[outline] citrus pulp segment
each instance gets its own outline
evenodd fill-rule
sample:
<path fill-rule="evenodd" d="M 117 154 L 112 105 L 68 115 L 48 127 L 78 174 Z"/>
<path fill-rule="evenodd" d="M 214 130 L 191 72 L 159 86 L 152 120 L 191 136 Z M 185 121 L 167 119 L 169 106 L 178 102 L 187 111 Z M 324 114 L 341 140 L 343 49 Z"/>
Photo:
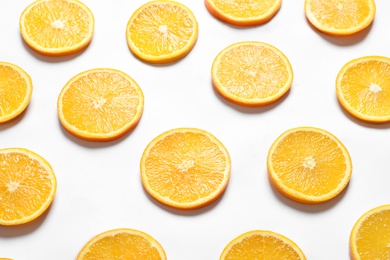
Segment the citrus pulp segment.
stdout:
<path fill-rule="evenodd" d="M 337 75 L 336 84 L 336 91 L 339 102 L 345 110 L 353 116 L 361 120 L 372 123 L 381 123 L 390 122 L 390 58 L 381 56 L 364 56 L 350 61 L 343 66 Z"/>
<path fill-rule="evenodd" d="M 253 259 L 273 260 L 274 259 L 302 260 L 306 259 L 305 255 L 295 242 L 288 238 L 280 234 L 270 231 L 258 230 L 254 230 L 242 234 L 231 241 L 228 244 L 224 249 L 220 257 L 220 260 L 230 260 Z"/>
<path fill-rule="evenodd" d="M 38 52 L 44 55 L 53 56 L 67 55 L 82 50 L 91 42 L 94 31 L 94 17 L 90 9 L 84 4 L 77 0 L 38 0 L 27 6 L 20 16 L 20 29 L 22 37 L 29 47 Z"/>
<path fill-rule="evenodd" d="M 293 71 L 290 63 L 286 56 L 278 49 L 266 43 L 258 42 L 238 42 L 227 47 L 220 52 L 216 57 L 212 65 L 212 83 L 217 92 L 223 97 L 229 101 L 242 106 L 258 106 L 267 105 L 277 101 L 290 89 L 293 79 Z"/>
<path fill-rule="evenodd" d="M 353 227 L 350 236 L 350 252 L 353 260 L 390 259 L 390 204 L 386 204 L 372 209 L 363 214 L 357 221 Z"/>
<path fill-rule="evenodd" d="M 322 129 L 311 127 L 299 127 L 290 129 L 281 134 L 274 142 L 268 152 L 267 164 L 270 181 L 279 192 L 288 198 L 301 203 L 308 204 L 314 204 L 327 201 L 337 196 L 348 185 L 352 172 L 352 163 L 349 153 L 343 144 L 332 134 Z"/>
<path fill-rule="evenodd" d="M 161 134 L 151 141 L 145 149 L 140 162 L 142 183 L 148 193 L 158 201 L 168 206 L 180 209 L 192 209 L 201 207 L 211 203 L 220 197 L 227 187 L 230 175 L 231 163 L 229 153 L 221 142 L 215 137 L 209 133 L 203 130 L 194 128 L 175 128 Z"/>
<path fill-rule="evenodd" d="M 136 82 L 130 76 L 123 72 L 115 69 L 107 68 L 101 68 L 84 71 L 75 76 L 69 80 L 62 90 L 58 98 L 58 115 L 61 122 L 65 129 L 75 136 L 90 141 L 110 141 L 118 138 L 124 135 L 137 126 L 143 112 L 144 102 L 143 92 Z"/>
<path fill-rule="evenodd" d="M 193 49 L 198 37 L 198 23 L 192 11 L 186 6 L 178 2 L 167 0 L 155 0 L 146 3 L 140 7 L 133 13 L 128 22 L 126 32 L 127 42 L 130 49 L 133 54 L 140 59 L 146 62 L 158 64 L 170 63 L 183 58 Z"/>
<path fill-rule="evenodd" d="M 126 228 L 120 228 L 103 232 L 92 238 L 82 249 L 77 256 L 77 260 L 93 260 L 102 259 L 106 260 L 129 259 L 166 260 L 166 255 L 162 245 L 147 233 L 137 230 Z"/>
<path fill-rule="evenodd" d="M 11 63 L 5 62 L 0 62 L 0 123 L 6 122 L 18 116 L 25 110 L 29 103 L 31 99 L 33 87 L 31 78 L 23 69 L 16 65 Z"/>
<path fill-rule="evenodd" d="M 318 30 L 326 34 L 334 36 L 347 36 L 355 34 L 363 30 L 369 26 L 374 19 L 376 11 L 376 6 L 374 0 L 305 0 L 305 14 L 310 23 Z"/>
<path fill-rule="evenodd" d="M 42 215 L 51 204 L 56 192 L 57 183 L 55 175 L 52 168 L 48 162 L 39 155 L 29 150 L 22 148 L 5 148 L 0 150 L 0 225 L 9 226 L 23 224 L 32 221 Z"/>
<path fill-rule="evenodd" d="M 267 22 L 273 18 L 279 10 L 282 4 L 282 0 L 261 0 L 257 1 L 245 0 L 235 0 L 231 1 L 219 0 L 204 0 L 207 10 L 216 18 L 226 23 L 236 26 L 253 26 L 262 24 Z"/>

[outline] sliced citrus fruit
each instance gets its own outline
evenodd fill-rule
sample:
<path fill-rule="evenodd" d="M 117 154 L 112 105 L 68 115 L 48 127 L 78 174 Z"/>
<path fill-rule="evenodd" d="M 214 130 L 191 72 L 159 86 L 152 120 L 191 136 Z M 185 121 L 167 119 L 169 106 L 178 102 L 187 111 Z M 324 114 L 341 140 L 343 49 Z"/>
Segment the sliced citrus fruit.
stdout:
<path fill-rule="evenodd" d="M 275 140 L 270 149 L 268 154 L 267 163 L 270 180 L 277 190 L 286 197 L 298 202 L 306 204 L 314 204 L 327 201 L 337 196 L 348 184 L 352 173 L 352 164 L 350 156 L 344 145 L 332 134 L 322 129 L 311 127 L 298 127 L 287 130 L 283 133 Z"/>
<path fill-rule="evenodd" d="M 278 49 L 268 44 L 260 42 L 239 42 L 229 46 L 220 52 L 216 57 L 212 65 L 212 78 L 213 86 L 220 95 L 229 101 L 242 106 L 260 106 L 269 104 L 274 102 L 281 98 L 290 88 L 293 80 L 293 72 L 289 61 L 285 55 Z"/>
<path fill-rule="evenodd" d="M 390 259 L 390 204 L 386 205 L 383 205 L 372 209 L 365 213 L 358 219 L 353 228 L 350 235 L 350 253 L 353 260 L 367 260 L 378 259 L 382 260 Z"/>
<path fill-rule="evenodd" d="M 222 143 L 215 137 L 209 133 L 203 130 L 194 128 L 176 128 L 161 134 L 151 141 L 145 149 L 140 162 L 142 182 L 148 193 L 157 200 L 166 205 L 180 209 L 192 209 L 204 206 L 214 201 L 221 196 L 227 187 L 231 169 L 230 158 L 228 152 Z"/>
<path fill-rule="evenodd" d="M 139 259 L 162 260 L 166 260 L 166 255 L 162 246 L 151 236 L 141 231 L 127 228 L 120 228 L 107 231 L 97 235 L 90 240 L 82 249 L 77 256 L 77 260 L 93 260 L 102 259 L 106 260 L 127 259 Z"/>
<path fill-rule="evenodd" d="M 132 15 L 128 22 L 126 32 L 127 42 L 130 49 L 135 56 L 146 62 L 158 64 L 170 63 L 181 59 L 191 51 L 197 41 L 198 33 L 198 24 L 194 15 L 190 9 L 184 5 L 178 2 L 167 0 L 155 0 L 146 3 L 137 9 Z"/>
<path fill-rule="evenodd" d="M 68 81 L 60 93 L 58 100 L 58 114 L 61 122 L 65 129 L 75 136 L 85 140 L 96 141 L 110 141 L 118 138 L 126 134 L 137 125 L 142 115 L 144 104 L 144 98 L 143 93 L 139 86 L 130 76 L 123 72 L 118 70 L 107 68 L 96 69 L 88 70 L 78 74 Z"/>
<path fill-rule="evenodd" d="M 22 37 L 27 44 L 34 50 L 44 55 L 55 56 L 65 55 L 77 52 L 86 47 L 92 39 L 94 28 L 94 17 L 90 9 L 84 4 L 77 0 L 37 0 L 25 8 L 20 17 L 20 29 Z"/>
<path fill-rule="evenodd" d="M 204 0 L 207 10 L 216 18 L 226 23 L 236 26 L 253 26 L 262 24 L 267 22 L 273 18 L 280 9 L 283 0 L 261 0 L 257 1 L 247 0 L 233 0 L 229 1 L 223 0 Z"/>
<path fill-rule="evenodd" d="M 254 230 L 242 234 L 230 241 L 224 249 L 220 257 L 220 260 L 260 259 L 267 260 L 279 259 L 298 260 L 305 260 L 306 258 L 304 254 L 297 244 L 288 238 L 280 234 L 270 231 L 258 230 Z"/>
<path fill-rule="evenodd" d="M 39 155 L 29 150 L 22 148 L 6 148 L 0 150 L 0 225 L 9 226 L 23 224 L 31 221 L 43 214 L 50 205 L 55 195 L 57 184 L 55 175 L 52 168 L 48 162 Z"/>
<path fill-rule="evenodd" d="M 382 123 L 390 121 L 390 58 L 379 56 L 366 56 L 349 61 L 349 62 L 344 65 L 338 74 L 336 81 L 336 91 L 338 99 L 343 108 L 352 115 L 357 118 L 364 121 L 374 123 Z"/>
<path fill-rule="evenodd" d="M 25 110 L 29 103 L 31 99 L 33 87 L 32 86 L 32 81 L 29 75 L 22 69 L 18 66 L 14 64 L 6 62 L 0 62 L 0 123 L 6 122 L 18 116 Z"/>
<path fill-rule="evenodd" d="M 326 34 L 334 36 L 346 36 L 355 34 L 367 28 L 372 22 L 375 16 L 376 8 L 374 0 L 305 0 L 305 14 L 310 23 L 318 30 Z"/>

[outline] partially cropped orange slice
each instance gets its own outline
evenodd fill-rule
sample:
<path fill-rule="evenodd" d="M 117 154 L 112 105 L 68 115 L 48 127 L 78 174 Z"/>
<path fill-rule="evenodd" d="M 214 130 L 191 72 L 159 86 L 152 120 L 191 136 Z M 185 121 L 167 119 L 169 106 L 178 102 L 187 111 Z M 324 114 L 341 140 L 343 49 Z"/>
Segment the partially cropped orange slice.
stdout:
<path fill-rule="evenodd" d="M 374 0 L 305 0 L 305 10 L 306 16 L 309 21 L 315 28 L 324 33 L 335 36 L 347 36 L 355 34 L 363 30 L 369 26 L 375 18 L 376 8 Z"/>
<path fill-rule="evenodd" d="M 126 32 L 127 42 L 132 53 L 140 59 L 146 62 L 160 64 L 173 62 L 183 58 L 191 51 L 197 41 L 198 33 L 198 23 L 192 11 L 186 6 L 178 2 L 167 0 L 154 0 L 144 4 L 134 12 L 128 22 Z"/>
<path fill-rule="evenodd" d="M 242 234 L 231 241 L 224 249 L 220 257 L 220 260 L 232 260 L 253 259 L 272 260 L 276 259 L 301 260 L 305 260 L 306 258 L 304 254 L 297 244 L 290 239 L 280 234 L 270 231 L 258 230 L 254 230 Z"/>
<path fill-rule="evenodd" d="M 65 129 L 75 136 L 90 141 L 110 141 L 118 138 L 124 135 L 137 126 L 142 115 L 144 104 L 144 99 L 143 92 L 134 79 L 122 71 L 107 68 L 88 70 L 80 73 L 69 80 L 60 93 L 58 100 L 58 115 L 61 122 Z"/>
<path fill-rule="evenodd" d="M 34 50 L 44 55 L 55 56 L 65 55 L 77 52 L 86 47 L 92 39 L 94 28 L 94 17 L 90 9 L 84 4 L 77 0 L 38 0 L 32 2 L 22 13 L 20 17 L 20 28 L 21 34 L 26 43 Z"/>
<path fill-rule="evenodd" d="M 142 183 L 149 194 L 157 200 L 166 205 L 180 209 L 192 209 L 201 207 L 211 203 L 221 196 L 227 187 L 231 169 L 230 158 L 228 152 L 222 143 L 215 137 L 209 133 L 203 130 L 194 128 L 176 128 L 161 134 L 151 141 L 145 149 L 141 159 L 141 171 Z"/>
<path fill-rule="evenodd" d="M 25 110 L 29 103 L 31 98 L 33 89 L 32 85 L 32 81 L 29 75 L 23 69 L 16 65 L 11 63 L 5 62 L 0 62 L 0 123 L 6 122 L 18 116 Z"/>
<path fill-rule="evenodd" d="M 0 150 L 0 225 L 4 225 L 9 226 L 23 224 L 32 221 L 42 215 L 50 205 L 55 195 L 57 184 L 55 175 L 52 168 L 48 162 L 39 155 L 29 150 L 21 148 L 6 148 Z"/>
<path fill-rule="evenodd" d="M 337 196 L 348 184 L 352 173 L 352 164 L 350 156 L 345 146 L 332 134 L 322 129 L 311 127 L 298 127 L 286 131 L 277 138 L 272 145 L 269 151 L 267 161 L 269 177 L 271 182 L 279 192 L 288 198 L 301 203 L 308 204 L 314 204 L 327 201 Z"/>
<path fill-rule="evenodd" d="M 120 228 L 107 231 L 97 235 L 90 240 L 82 249 L 77 256 L 77 260 L 108 260 L 131 259 L 165 260 L 167 259 L 163 247 L 152 237 L 146 233 L 141 231 L 127 228 Z"/>
<path fill-rule="evenodd" d="M 244 106 L 261 106 L 270 104 L 278 100 L 290 89 L 293 79 L 293 71 L 290 63 L 286 56 L 278 49 L 273 46 L 266 43 L 258 42 L 238 42 L 227 47 L 220 52 L 216 57 L 212 65 L 212 79 L 213 85 L 217 92 L 224 98 L 233 103 Z"/>
<path fill-rule="evenodd" d="M 350 235 L 350 252 L 352 260 L 366 260 L 379 259 L 383 260 L 390 259 L 390 204 L 386 204 L 372 209 L 363 214 L 354 225 Z"/>
<path fill-rule="evenodd" d="M 262 24 L 267 22 L 273 18 L 279 10 L 282 4 L 282 0 L 260 0 L 256 1 L 248 0 L 233 0 L 229 1 L 223 0 L 204 0 L 206 8 L 213 16 L 222 21 L 232 25 L 239 26 L 253 26 Z"/>
<path fill-rule="evenodd" d="M 345 110 L 355 117 L 361 120 L 373 123 L 381 123 L 390 122 L 390 58 L 381 56 L 366 56 L 349 61 L 343 66 L 338 75 L 336 81 L 336 91 L 339 102 Z"/>

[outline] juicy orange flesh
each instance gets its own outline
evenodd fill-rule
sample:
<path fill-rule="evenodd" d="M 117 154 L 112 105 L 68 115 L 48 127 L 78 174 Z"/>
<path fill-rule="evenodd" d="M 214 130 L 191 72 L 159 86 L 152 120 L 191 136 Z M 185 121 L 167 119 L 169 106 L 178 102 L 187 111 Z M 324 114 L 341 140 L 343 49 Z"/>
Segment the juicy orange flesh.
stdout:
<path fill-rule="evenodd" d="M 155 56 L 167 55 L 184 48 L 193 36 L 196 25 L 194 20 L 191 18 L 186 10 L 174 4 L 168 2 L 166 3 L 157 3 L 150 5 L 142 10 L 134 19 L 132 24 L 129 29 L 131 40 L 141 53 L 148 55 Z"/>
<path fill-rule="evenodd" d="M 32 41 L 45 48 L 56 48 L 71 47 L 81 42 L 88 37 L 91 20 L 87 12 L 78 5 L 70 2 L 59 0 L 54 1 L 45 1 L 32 7 L 30 11 L 26 15 L 24 25 L 27 34 Z"/>
<path fill-rule="evenodd" d="M 84 255 L 83 260 L 97 260 L 99 259 L 114 260 L 128 259 L 129 260 L 144 259 L 157 260 L 162 259 L 160 255 L 158 250 L 146 239 L 140 235 L 125 233 L 118 233 L 111 236 L 106 236 L 98 240 L 91 245 L 88 252 Z"/>
<path fill-rule="evenodd" d="M 328 28 L 339 29 L 349 29 L 359 25 L 369 16 L 371 8 L 368 1 L 364 0 L 311 0 L 310 10 L 318 22 Z"/>
<path fill-rule="evenodd" d="M 23 154 L 10 152 L 12 153 L 0 153 L 0 219 L 7 220 L 14 220 L 23 218 L 31 215 L 40 209 L 51 193 L 52 187 L 52 183 L 51 178 L 46 168 L 43 167 L 38 161 Z"/>
<path fill-rule="evenodd" d="M 352 108 L 358 112 L 368 116 L 390 116 L 390 64 L 386 62 L 374 60 L 362 61 L 352 66 L 346 70 L 340 83 L 342 93 L 345 100 Z"/>
<path fill-rule="evenodd" d="M 223 88 L 228 92 L 236 96 L 247 99 L 263 99 L 274 95 L 279 92 L 280 89 L 283 88 L 289 77 L 287 65 L 283 59 L 271 49 L 262 46 L 250 45 L 242 45 L 229 50 L 221 56 L 219 64 L 218 64 L 216 77 Z"/>
<path fill-rule="evenodd" d="M 12 68 L 8 66 L 0 65 L 0 117 L 11 114 L 21 106 L 26 97 L 27 87 L 26 80 L 21 76 L 19 72 Z"/>
<path fill-rule="evenodd" d="M 285 137 L 279 144 L 275 150 L 272 157 L 274 171 L 283 184 L 289 188 L 307 195 L 318 196 L 326 194 L 336 189 L 345 176 L 347 167 L 343 153 L 334 140 L 320 133 L 303 131 L 298 131 Z"/>
<path fill-rule="evenodd" d="M 137 111 L 139 100 L 139 95 L 136 90 L 128 80 L 121 75 L 115 73 L 105 72 L 94 72 L 83 76 L 74 81 L 63 96 L 62 103 L 62 112 L 65 119 L 69 124 L 74 126 L 79 130 L 91 133 L 109 133 L 120 129 L 133 119 Z"/>
<path fill-rule="evenodd" d="M 214 5 L 218 9 L 223 13 L 238 18 L 246 19 L 250 17 L 258 17 L 267 14 L 270 9 L 274 8 L 278 1 L 264 1 L 266 0 L 259 1 L 243 0 L 223 1 L 217 0 L 213 0 Z"/>
<path fill-rule="evenodd" d="M 359 230 L 356 236 L 356 246 L 361 260 L 382 259 L 390 259 L 390 210 L 384 210 L 375 213 L 371 215 L 360 224 Z"/>
<path fill-rule="evenodd" d="M 246 237 L 238 243 L 232 245 L 230 249 L 226 255 L 224 259 L 226 260 L 241 259 L 262 259 L 266 260 L 277 259 L 302 260 L 299 255 L 292 246 L 282 240 L 272 236 L 262 235 L 251 235 L 253 236 Z"/>
<path fill-rule="evenodd" d="M 226 168 L 226 157 L 216 143 L 210 142 L 209 137 L 196 133 L 186 132 L 184 133 L 174 133 L 157 142 L 150 151 L 145 163 L 146 169 L 146 173 L 151 189 L 163 196 L 177 202 L 193 202 L 208 196 L 217 190 L 224 178 L 224 172 Z"/>

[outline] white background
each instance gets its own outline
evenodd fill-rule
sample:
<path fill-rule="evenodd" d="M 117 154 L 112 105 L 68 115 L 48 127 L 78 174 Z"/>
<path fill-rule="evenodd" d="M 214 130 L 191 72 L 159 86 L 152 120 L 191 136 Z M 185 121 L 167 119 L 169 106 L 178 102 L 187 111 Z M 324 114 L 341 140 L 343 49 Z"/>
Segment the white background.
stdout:
<path fill-rule="evenodd" d="M 131 15 L 145 0 L 121 0 L 105 1 L 83 0 L 95 15 L 95 33 L 92 41 L 86 50 L 68 57 L 50 58 L 35 53 L 24 44 L 19 31 L 19 16 L 31 0 L 4 1 L 0 2 L 0 60 L 17 64 L 30 74 L 34 88 L 31 102 L 25 113 L 11 122 L 0 125 L 0 148 L 23 147 L 42 155 L 52 166 L 58 179 L 58 189 L 52 205 L 43 216 L 31 223 L 20 226 L 0 227 L 0 256 L 23 260 L 61 260 L 74 259 L 87 241 L 97 234 L 110 229 L 125 227 L 143 231 L 153 236 L 164 248 L 169 260 L 216 260 L 227 243 L 240 234 L 255 229 L 271 230 L 284 235 L 296 242 L 308 258 L 318 260 L 349 259 L 348 241 L 350 232 L 357 219 L 365 212 L 374 207 L 390 203 L 389 175 L 390 151 L 389 124 L 374 125 L 360 122 L 347 114 L 339 105 L 335 91 L 335 79 L 340 68 L 351 59 L 368 55 L 389 55 L 390 37 L 390 0 L 377 0 L 377 14 L 371 27 L 356 36 L 345 38 L 330 37 L 316 31 L 306 20 L 304 12 L 304 0 L 284 0 L 281 9 L 271 21 L 261 26 L 246 28 L 232 27 L 217 20 L 210 15 L 201 0 L 182 0 L 194 13 L 199 24 L 199 37 L 194 49 L 182 61 L 166 66 L 155 66 L 144 63 L 135 58 L 128 49 L 125 37 L 126 24 Z M 144 147 L 158 134 L 176 127 L 197 127 L 210 132 L 223 142 L 231 155 L 232 169 L 229 185 L 221 199 L 202 209 L 190 211 L 173 210 L 158 203 L 146 194 L 140 181 L 139 164 Z M 327 130 L 340 139 L 350 152 L 353 164 L 353 173 L 349 186 L 335 200 L 319 205 L 301 205 L 285 198 L 272 188 L 267 177 L 266 156 L 273 141 L 285 130 L 299 126 L 315 126 Z M 119 140 L 107 143 L 95 143 L 80 140 L 68 134 L 62 127 L 57 116 L 57 98 L 62 88 L 71 77 L 85 70 L 99 67 L 115 68 L 124 71 L 137 81 L 145 94 L 145 108 L 141 121 L 134 131 Z M 294 81 L 288 94 L 275 104 L 260 108 L 243 108 L 225 101 L 212 88 L 210 70 L 215 56 L 224 48 L 233 43 L 246 40 L 267 42 L 280 49 L 290 60 L 294 73 Z"/>

